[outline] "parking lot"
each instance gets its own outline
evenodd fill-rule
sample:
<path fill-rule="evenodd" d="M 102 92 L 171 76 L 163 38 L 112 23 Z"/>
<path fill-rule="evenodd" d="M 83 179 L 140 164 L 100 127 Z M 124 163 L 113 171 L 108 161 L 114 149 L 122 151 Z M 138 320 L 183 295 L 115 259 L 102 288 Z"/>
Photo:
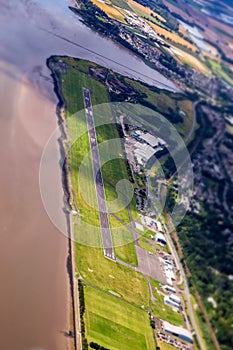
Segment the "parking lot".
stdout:
<path fill-rule="evenodd" d="M 138 262 L 138 270 L 146 276 L 151 277 L 161 283 L 166 284 L 166 279 L 163 267 L 159 256 L 149 253 L 139 246 L 135 246 L 137 254 Z"/>

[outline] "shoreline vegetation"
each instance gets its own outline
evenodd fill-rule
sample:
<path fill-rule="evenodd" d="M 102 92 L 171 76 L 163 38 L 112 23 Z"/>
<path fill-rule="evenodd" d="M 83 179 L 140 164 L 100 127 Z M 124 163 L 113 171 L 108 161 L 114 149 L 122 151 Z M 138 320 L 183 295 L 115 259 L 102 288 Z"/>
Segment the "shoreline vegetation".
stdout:
<path fill-rule="evenodd" d="M 72 231 L 72 227 L 73 223 L 70 216 L 70 213 L 73 208 L 72 191 L 72 186 L 70 177 L 70 173 L 68 169 L 68 165 L 67 160 L 65 143 L 68 137 L 69 137 L 64 127 L 65 117 L 66 102 L 64 98 L 62 93 L 61 86 L 58 81 L 53 71 L 50 66 L 51 57 L 47 59 L 46 64 L 50 71 L 54 86 L 54 92 L 58 100 L 56 108 L 56 112 L 58 123 L 60 127 L 61 135 L 58 140 L 58 143 L 60 151 L 60 159 L 64 159 L 64 163 L 61 164 L 62 168 L 62 185 L 64 193 L 64 202 L 65 206 L 66 206 L 64 210 L 67 224 L 68 244 L 67 268 L 67 272 L 69 277 L 70 301 L 70 328 L 68 333 L 65 335 L 71 339 L 72 339 L 73 344 L 69 345 L 71 350 L 78 350 L 79 348 L 78 342 L 79 334 L 78 336 L 79 331 L 77 326 L 77 322 L 79 318 L 79 311 L 77 306 L 76 297 L 78 295 L 76 283 L 75 278 L 75 249 L 73 243 Z"/>

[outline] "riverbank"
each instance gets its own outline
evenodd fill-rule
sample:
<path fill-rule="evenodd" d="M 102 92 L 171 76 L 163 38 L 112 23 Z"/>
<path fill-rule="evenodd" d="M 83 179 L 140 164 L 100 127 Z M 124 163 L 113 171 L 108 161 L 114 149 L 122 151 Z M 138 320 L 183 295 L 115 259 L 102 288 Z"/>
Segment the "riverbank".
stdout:
<path fill-rule="evenodd" d="M 80 336 L 79 307 L 77 303 L 78 297 L 77 281 L 75 277 L 76 273 L 75 251 L 74 242 L 75 241 L 73 229 L 72 210 L 75 211 L 74 202 L 72 195 L 72 185 L 67 156 L 66 143 L 69 136 L 65 127 L 66 119 L 66 102 L 62 93 L 61 87 L 49 63 L 51 58 L 48 58 L 46 64 L 50 71 L 54 86 L 54 91 L 57 97 L 58 101 L 56 109 L 56 112 L 59 128 L 61 132 L 61 136 L 58 140 L 61 158 L 65 162 L 62 164 L 62 185 L 64 193 L 64 199 L 65 213 L 67 225 L 68 245 L 67 270 L 69 276 L 70 292 L 70 329 L 67 336 L 73 340 L 70 343 L 70 350 L 76 350 L 80 349 L 79 345 L 81 341 Z"/>

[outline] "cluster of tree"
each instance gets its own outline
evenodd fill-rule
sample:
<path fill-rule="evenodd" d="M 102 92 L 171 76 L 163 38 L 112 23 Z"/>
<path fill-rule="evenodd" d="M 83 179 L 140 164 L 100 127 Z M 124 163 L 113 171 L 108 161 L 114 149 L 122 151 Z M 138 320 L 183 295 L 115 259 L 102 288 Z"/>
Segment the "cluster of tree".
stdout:
<path fill-rule="evenodd" d="M 181 67 L 179 65 L 175 59 L 171 56 L 165 55 L 163 54 L 159 56 L 159 61 L 162 65 L 170 70 L 174 71 L 176 73 L 182 77 L 185 77 L 185 70 Z"/>
<path fill-rule="evenodd" d="M 89 342 L 91 343 L 89 344 L 92 349 L 101 350 L 111 350 L 102 346 L 97 343 L 93 342 Z"/>
<path fill-rule="evenodd" d="M 233 228 L 226 218 L 222 216 L 222 207 L 217 212 L 215 208 L 205 207 L 200 214 L 188 213 L 177 229 L 182 246 L 185 259 L 192 274 L 192 279 L 198 291 L 202 297 L 222 350 L 229 350 L 233 348 L 233 315 L 232 311 L 233 307 L 233 284 L 228 276 L 233 274 L 233 257 L 231 244 L 226 243 L 233 233 Z M 216 303 L 216 309 L 207 300 L 209 296 L 213 297 Z"/>
<path fill-rule="evenodd" d="M 155 329 L 155 323 L 154 319 L 150 319 L 150 326 L 153 328 L 151 329 Z"/>
<path fill-rule="evenodd" d="M 84 289 L 84 287 L 81 280 L 79 278 L 78 283 L 79 300 L 80 310 L 80 318 L 81 326 L 82 344 L 82 349 L 84 350 L 88 350 L 88 342 L 85 336 L 85 324 L 84 320 L 85 306 Z"/>

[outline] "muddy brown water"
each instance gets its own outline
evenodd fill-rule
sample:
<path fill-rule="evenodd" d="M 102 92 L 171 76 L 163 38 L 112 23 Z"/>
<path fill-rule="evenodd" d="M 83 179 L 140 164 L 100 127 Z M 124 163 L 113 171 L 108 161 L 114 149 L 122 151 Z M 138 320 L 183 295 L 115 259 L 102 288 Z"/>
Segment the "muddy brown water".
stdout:
<path fill-rule="evenodd" d="M 46 64 L 46 59 L 53 54 L 70 55 L 89 59 L 105 65 L 122 73 L 126 73 L 137 78 L 144 74 L 143 80 L 157 79 L 168 84 L 170 89 L 176 89 L 173 84 L 125 50 L 105 39 L 100 37 L 82 24 L 67 8 L 72 2 L 65 0 L 50 1 L 12 0 L 7 2 L 0 0 L 0 126 L 0 277 L 0 350 L 43 350 L 68 349 L 67 340 L 63 332 L 69 330 L 69 313 L 68 308 L 69 294 L 68 277 L 66 269 L 66 262 L 68 251 L 67 240 L 52 223 L 43 206 L 39 186 L 39 166 L 42 153 L 50 135 L 57 125 L 56 110 L 56 98 L 53 92 L 53 85 Z M 49 164 L 56 196 L 56 208 L 59 219 L 65 226 L 65 218 L 62 210 L 63 204 L 63 195 L 59 165 L 59 153 L 57 143 L 57 155 Z M 116 61 L 130 67 L 134 66 L 135 72 L 128 73 L 127 68 L 118 65 Z M 109 61 L 95 52 L 113 60 Z M 50 186 L 51 177 L 47 183 Z"/>

